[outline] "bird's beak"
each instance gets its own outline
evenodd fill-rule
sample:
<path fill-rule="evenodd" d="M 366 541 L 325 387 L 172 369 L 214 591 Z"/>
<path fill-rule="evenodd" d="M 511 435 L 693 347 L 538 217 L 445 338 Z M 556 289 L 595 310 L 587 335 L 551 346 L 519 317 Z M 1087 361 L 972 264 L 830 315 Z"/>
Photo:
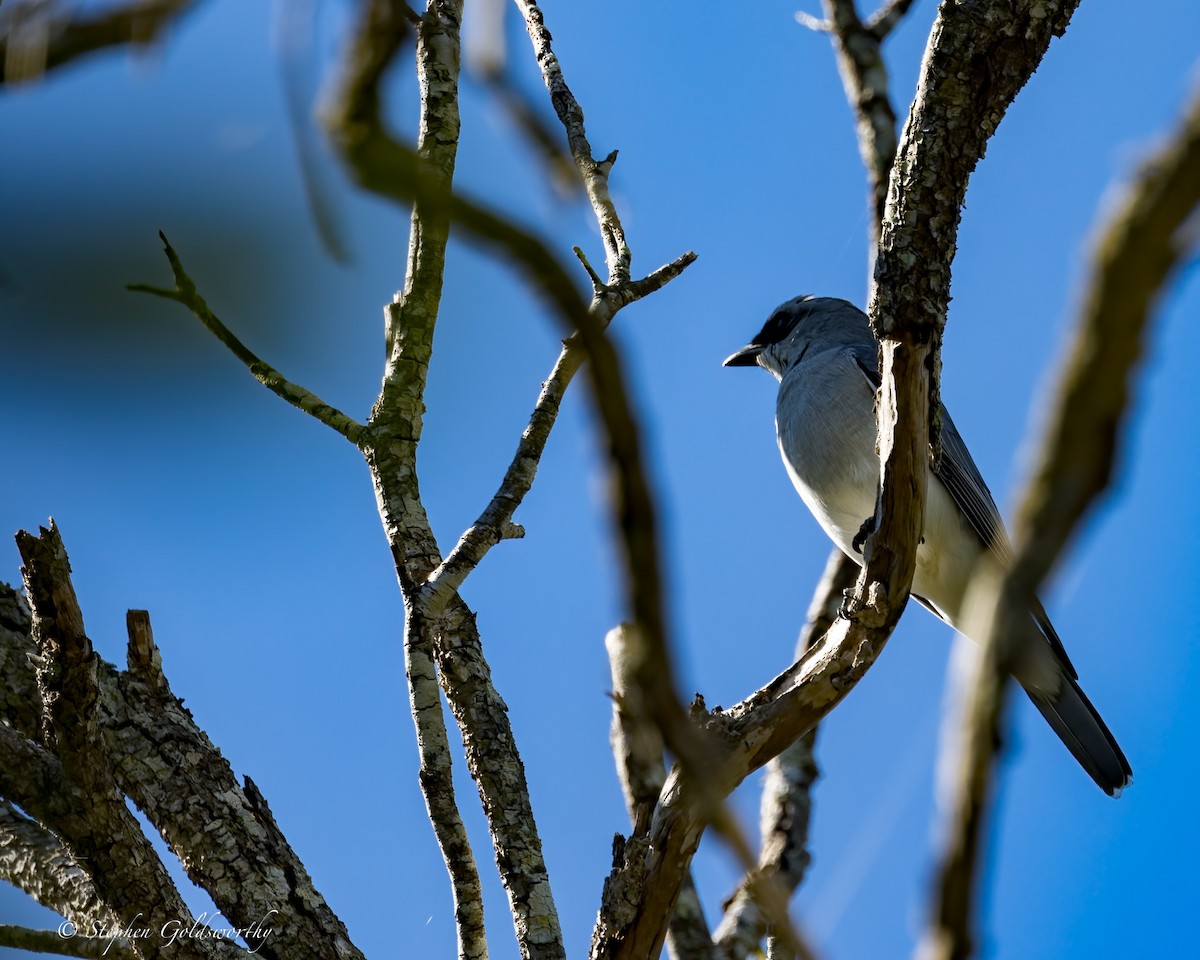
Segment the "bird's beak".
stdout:
<path fill-rule="evenodd" d="M 723 366 L 727 367 L 738 366 L 758 366 L 758 359 L 765 346 L 758 344 L 750 344 L 741 348 L 723 361 Z"/>

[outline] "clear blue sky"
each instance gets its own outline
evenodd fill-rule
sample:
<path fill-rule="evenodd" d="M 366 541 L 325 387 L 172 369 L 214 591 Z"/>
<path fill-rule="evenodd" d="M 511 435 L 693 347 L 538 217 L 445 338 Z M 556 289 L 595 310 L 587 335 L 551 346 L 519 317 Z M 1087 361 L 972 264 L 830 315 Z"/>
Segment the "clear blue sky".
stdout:
<path fill-rule="evenodd" d="M 57 518 L 68 546 L 90 634 L 106 659 L 123 662 L 125 609 L 149 608 L 170 682 L 239 773 L 253 776 L 320 888 L 368 956 L 453 956 L 451 897 L 420 797 L 401 661 L 402 610 L 365 465 L 344 441 L 267 393 L 177 305 L 123 292 L 127 281 L 168 281 L 155 231 L 165 229 L 216 312 L 269 362 L 344 410 L 365 417 L 382 369 L 382 306 L 402 284 L 407 216 L 353 191 L 322 161 L 354 262 L 338 267 L 322 253 L 302 190 L 266 5 L 214 0 L 147 56 L 106 55 L 0 97 L 0 331 L 0 387 L 8 458 L 0 496 L 0 578 L 20 579 L 11 532 Z M 867 190 L 828 40 L 796 26 L 791 2 L 698 13 L 691 4 L 599 3 L 546 2 L 545 14 L 598 154 L 621 148 L 612 183 L 641 273 L 693 248 L 701 259 L 665 291 L 621 314 L 614 331 L 628 358 L 665 516 L 672 606 L 686 691 L 702 690 L 709 705 L 734 703 L 785 666 L 829 545 L 791 489 L 773 444 L 773 382 L 762 372 L 720 368 L 778 303 L 801 291 L 864 299 Z M 1131 757 L 1136 783 L 1117 803 L 1094 788 L 1022 697 L 1016 704 L 986 891 L 985 955 L 996 958 L 1180 957 L 1193 951 L 1200 691 L 1197 483 L 1200 461 L 1190 342 L 1200 302 L 1194 265 L 1163 298 L 1112 491 L 1063 565 L 1046 601 L 1089 693 Z M 1200 15 L 1190 0 L 1167 0 L 1151 18 L 1101 2 L 1086 3 L 1007 116 L 972 182 L 960 239 L 945 348 L 944 396 L 1000 504 L 1011 504 L 1082 281 L 1085 243 L 1106 196 L 1173 120 L 1193 83 Z M 585 952 L 614 833 L 627 825 L 606 741 L 610 707 L 603 635 L 621 616 L 589 410 L 581 393 L 569 399 L 534 488 L 518 515 L 529 537 L 499 546 L 465 587 L 521 745 L 571 956 Z M 905 956 L 921 926 L 930 859 L 933 774 L 949 630 L 914 607 L 874 670 L 823 729 L 812 844 L 816 860 L 795 912 L 827 957 Z M 556 332 L 527 292 L 472 249 L 452 249 L 420 463 L 426 502 L 444 550 L 475 517 L 499 481 L 556 348 Z M 588 209 L 554 197 L 505 117 L 477 85 L 466 82 L 459 183 L 543 231 L 567 257 L 574 243 L 603 259 Z M 459 794 L 483 868 L 493 957 L 517 956 L 473 786 L 459 765 Z M 906 108 L 934 5 L 922 0 L 888 47 L 898 108 Z M 696 869 L 712 918 L 736 879 L 723 851 L 703 848 Z M 21 894 L 0 890 L 0 921 L 51 927 L 56 921 Z M 344 29 L 343 4 L 324 3 L 310 86 Z M 398 126 L 411 129 L 416 83 L 404 72 L 393 81 Z M 539 90 L 522 30 L 509 24 L 522 84 Z M 736 798 L 748 824 L 756 822 L 756 778 Z"/>

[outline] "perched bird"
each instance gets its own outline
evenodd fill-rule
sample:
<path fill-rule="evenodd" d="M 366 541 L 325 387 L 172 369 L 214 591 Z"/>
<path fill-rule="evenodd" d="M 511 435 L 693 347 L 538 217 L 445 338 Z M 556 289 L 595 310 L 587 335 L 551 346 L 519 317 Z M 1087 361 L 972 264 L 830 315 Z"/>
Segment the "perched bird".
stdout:
<path fill-rule="evenodd" d="M 776 412 L 777 442 L 794 487 L 825 531 L 846 555 L 862 564 L 862 546 L 874 520 L 879 478 L 874 397 L 880 382 L 877 347 L 864 312 L 845 300 L 800 296 L 779 306 L 751 342 L 724 361 L 725 366 L 761 366 L 780 380 Z M 1002 565 L 1010 562 L 1011 551 L 997 507 L 951 418 L 942 408 L 941 462 L 930 467 L 923 535 L 917 550 L 912 596 L 960 633 L 965 626 L 964 599 L 972 574 L 987 550 Z M 1092 779 L 1109 795 L 1115 795 L 1131 781 L 1131 768 L 1117 742 L 1077 683 L 1077 675 L 1041 603 L 1035 599 L 1029 611 L 1029 637 L 1022 637 L 1013 672 L 1043 716 Z"/>

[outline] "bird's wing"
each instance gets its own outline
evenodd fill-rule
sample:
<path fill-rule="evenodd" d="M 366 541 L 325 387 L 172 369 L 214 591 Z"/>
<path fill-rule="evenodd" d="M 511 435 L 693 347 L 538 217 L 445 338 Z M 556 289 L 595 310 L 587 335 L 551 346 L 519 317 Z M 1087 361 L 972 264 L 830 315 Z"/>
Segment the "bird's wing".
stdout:
<path fill-rule="evenodd" d="M 998 509 L 966 446 L 946 409 L 942 405 L 942 451 L 941 462 L 933 465 L 934 473 L 942 483 L 985 547 L 993 551 L 1004 566 L 1011 562 L 1011 551 Z M 879 389 L 881 381 L 877 366 L 877 355 L 873 348 L 863 345 L 850 348 L 854 362 L 875 391 Z"/>
<path fill-rule="evenodd" d="M 986 548 L 992 552 L 1003 568 L 1011 564 L 1012 553 L 999 511 L 989 490 L 947 410 L 941 406 L 942 429 L 941 433 L 942 453 L 940 462 L 932 465 L 934 473 Z M 1031 603 L 1030 613 L 1071 678 L 1077 678 L 1077 673 L 1041 602 L 1035 596 Z M 877 367 L 877 354 L 864 346 L 853 351 L 854 362 L 876 391 L 881 383 Z"/>
<path fill-rule="evenodd" d="M 1003 566 L 1009 565 L 1012 559 L 1011 548 L 997 507 L 988 488 L 947 410 L 942 406 L 940 411 L 942 422 L 941 440 L 942 446 L 940 462 L 933 465 L 935 474 L 942 483 L 983 544 L 994 553 Z"/>
<path fill-rule="evenodd" d="M 986 547 L 990 549 L 1004 568 L 1012 563 L 1012 553 L 998 509 L 963 440 L 944 405 L 941 409 L 942 419 L 942 456 L 934 471 L 936 475 Z M 1071 679 L 1077 679 L 1078 675 L 1040 600 L 1035 596 L 1030 599 L 1030 613 Z"/>

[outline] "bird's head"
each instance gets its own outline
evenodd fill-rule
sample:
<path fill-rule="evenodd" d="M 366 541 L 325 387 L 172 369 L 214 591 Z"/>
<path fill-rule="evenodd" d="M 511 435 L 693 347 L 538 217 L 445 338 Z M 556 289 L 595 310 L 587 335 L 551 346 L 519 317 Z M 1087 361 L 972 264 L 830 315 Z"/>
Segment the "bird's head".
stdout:
<path fill-rule="evenodd" d="M 761 366 L 779 379 L 813 347 L 820 349 L 858 343 L 871 337 L 866 315 L 851 303 L 840 299 L 802 295 L 787 301 L 774 310 L 758 334 L 746 345 L 724 360 L 723 366 Z"/>

